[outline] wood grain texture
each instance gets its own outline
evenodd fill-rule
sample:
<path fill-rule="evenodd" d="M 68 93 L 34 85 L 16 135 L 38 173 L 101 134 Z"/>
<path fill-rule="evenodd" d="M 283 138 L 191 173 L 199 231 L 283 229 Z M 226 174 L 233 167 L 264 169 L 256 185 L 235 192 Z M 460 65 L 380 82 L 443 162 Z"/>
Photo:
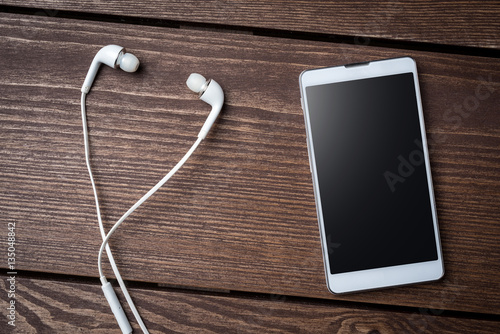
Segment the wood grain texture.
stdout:
<path fill-rule="evenodd" d="M 310 301 L 297 301 L 268 297 L 238 297 L 166 290 L 161 288 L 156 290 L 133 288 L 129 290 L 150 333 L 349 333 L 444 333 L 495 333 L 500 327 L 500 321 L 468 319 L 449 317 L 444 314 L 436 315 L 427 310 L 408 312 L 397 312 L 377 309 L 340 306 L 333 302 L 325 303 L 318 303 Z M 121 333 L 106 302 L 99 285 L 35 279 L 27 279 L 20 277 L 17 287 L 16 306 L 16 328 L 5 326 L 1 333 Z M 135 333 L 141 332 L 127 306 L 124 306 Z M 8 301 L 6 294 L 1 294 L 0 303 L 2 310 L 6 310 Z M 5 277 L 1 275 L 0 290 L 5 290 Z"/>
<path fill-rule="evenodd" d="M 500 60 L 494 59 L 260 37 L 226 33 L 204 32 L 28 16 L 4 14 L 0 16 L 0 76 L 0 222 L 16 222 L 18 239 L 18 269 L 88 276 L 97 276 L 96 257 L 100 243 L 91 188 L 84 161 L 80 113 L 80 88 L 93 56 L 102 45 L 114 43 L 126 46 L 142 60 L 141 70 L 133 75 L 103 67 L 87 100 L 93 166 L 107 228 L 172 167 L 192 145 L 209 109 L 190 92 L 183 83 L 192 71 L 215 78 L 225 90 L 226 104 L 212 132 L 181 171 L 122 225 L 111 243 L 125 279 L 178 285 L 301 296 L 500 314 L 500 208 L 500 165 L 499 94 Z M 429 140 L 446 274 L 441 282 L 334 297 L 326 290 L 298 86 L 298 76 L 304 69 L 401 56 L 414 56 L 419 68 L 424 112 Z"/>
<path fill-rule="evenodd" d="M 220 24 L 246 27 L 295 31 L 377 38 L 466 46 L 493 48 L 500 48 L 500 1 L 457 1 L 451 0 L 427 1 L 414 1 L 410 0 L 394 1 L 377 0 L 373 1 L 289 1 L 282 0 L 236 1 L 217 0 L 195 1 L 178 1 L 144 0 L 139 2 L 130 0 L 110 0 L 105 2 L 89 0 L 76 1 L 60 0 L 0 0 L 2 4 L 49 9 L 49 11 L 40 11 L 39 15 L 55 15 L 54 10 L 65 10 L 95 13 L 174 20 L 185 22 Z"/>

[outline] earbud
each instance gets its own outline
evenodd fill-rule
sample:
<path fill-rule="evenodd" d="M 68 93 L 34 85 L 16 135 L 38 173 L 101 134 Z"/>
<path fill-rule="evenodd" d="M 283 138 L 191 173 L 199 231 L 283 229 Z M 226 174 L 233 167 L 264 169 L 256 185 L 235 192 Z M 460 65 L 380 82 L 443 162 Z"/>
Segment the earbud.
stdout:
<path fill-rule="evenodd" d="M 187 86 L 194 92 L 199 94 L 200 99 L 212 106 L 212 110 L 207 118 L 198 135 L 198 137 L 204 139 L 218 116 L 222 108 L 224 101 L 224 95 L 223 91 L 221 87 L 216 81 L 211 79 L 207 80 L 201 75 L 196 73 L 192 73 L 189 77 L 186 82 Z"/>
<path fill-rule="evenodd" d="M 139 66 L 139 61 L 135 55 L 126 52 L 125 48 L 117 45 L 107 45 L 99 50 L 92 62 L 82 87 L 81 91 L 86 94 L 89 92 L 98 70 L 101 64 L 104 64 L 115 69 L 119 67 L 126 72 L 135 72 Z"/>

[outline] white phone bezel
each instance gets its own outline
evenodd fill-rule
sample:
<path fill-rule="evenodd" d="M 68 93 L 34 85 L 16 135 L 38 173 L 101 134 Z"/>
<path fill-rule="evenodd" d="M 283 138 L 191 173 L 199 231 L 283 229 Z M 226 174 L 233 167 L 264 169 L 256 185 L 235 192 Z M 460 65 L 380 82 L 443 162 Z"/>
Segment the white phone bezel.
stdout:
<path fill-rule="evenodd" d="M 323 258 L 328 289 L 333 293 L 343 293 L 431 281 L 440 279 L 444 274 L 444 270 L 435 202 L 424 122 L 416 64 L 412 58 L 404 57 L 357 64 L 302 71 L 299 79 L 302 105 L 305 121 L 308 151 L 312 176 L 318 221 L 322 246 Z M 311 126 L 309 119 L 309 114 L 306 88 L 312 86 L 399 74 L 404 73 L 413 73 L 418 109 L 419 119 L 429 191 L 438 259 L 432 261 L 350 272 L 338 274 L 331 274 L 327 241 L 326 240 L 317 172 Z"/>

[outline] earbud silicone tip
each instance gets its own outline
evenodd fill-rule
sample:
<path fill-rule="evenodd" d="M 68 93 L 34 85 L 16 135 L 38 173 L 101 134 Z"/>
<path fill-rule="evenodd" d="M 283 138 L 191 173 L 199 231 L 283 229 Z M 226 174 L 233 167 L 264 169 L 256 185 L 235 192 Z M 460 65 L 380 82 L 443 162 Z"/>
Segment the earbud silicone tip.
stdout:
<path fill-rule="evenodd" d="M 125 71 L 128 72 L 135 72 L 139 66 L 139 62 L 138 58 L 134 55 L 129 53 L 125 53 L 127 54 L 124 54 L 120 61 L 120 68 Z"/>
<path fill-rule="evenodd" d="M 199 93 L 203 87 L 206 82 L 206 78 L 201 75 L 197 73 L 192 73 L 187 80 L 186 83 L 190 90 L 191 90 L 196 93 Z"/>

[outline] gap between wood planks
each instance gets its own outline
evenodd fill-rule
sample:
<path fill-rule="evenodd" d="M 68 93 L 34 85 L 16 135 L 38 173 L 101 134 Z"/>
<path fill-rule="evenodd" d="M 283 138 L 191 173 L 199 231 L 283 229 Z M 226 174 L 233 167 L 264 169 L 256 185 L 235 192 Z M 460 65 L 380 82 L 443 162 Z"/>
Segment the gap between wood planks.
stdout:
<path fill-rule="evenodd" d="M 341 300 L 331 300 L 316 298 L 292 296 L 229 290 L 206 289 L 197 287 L 162 284 L 132 281 L 124 280 L 128 289 L 140 289 L 154 291 L 167 291 L 194 295 L 221 296 L 242 299 L 281 302 L 295 304 L 307 304 L 312 305 L 350 308 L 360 310 L 366 310 L 394 312 L 413 314 L 420 314 L 432 316 L 441 316 L 464 319 L 469 319 L 485 321 L 500 321 L 500 315 L 471 312 L 455 311 L 436 309 L 389 305 L 372 303 L 356 302 Z M 95 285 L 99 285 L 99 281 L 97 277 L 78 276 L 70 275 L 37 272 L 31 271 L 18 271 L 16 276 L 26 279 L 53 281 L 61 283 L 73 283 Z M 117 284 L 115 278 L 109 281 L 116 286 Z M 5 275 L 3 272 L 0 276 L 5 280 Z"/>
<path fill-rule="evenodd" d="M 238 26 L 208 23 L 186 22 L 181 21 L 106 14 L 100 14 L 72 11 L 0 5 L 0 12 L 29 15 L 65 18 L 93 21 L 97 21 L 137 25 L 172 28 L 203 31 L 214 31 L 228 33 L 251 34 L 259 36 L 326 42 L 353 45 L 360 45 L 432 52 L 496 58 L 500 57 L 500 50 L 487 48 L 459 46 L 420 42 L 404 41 L 367 37 L 304 32 L 275 29 L 257 28 L 249 26 Z"/>

